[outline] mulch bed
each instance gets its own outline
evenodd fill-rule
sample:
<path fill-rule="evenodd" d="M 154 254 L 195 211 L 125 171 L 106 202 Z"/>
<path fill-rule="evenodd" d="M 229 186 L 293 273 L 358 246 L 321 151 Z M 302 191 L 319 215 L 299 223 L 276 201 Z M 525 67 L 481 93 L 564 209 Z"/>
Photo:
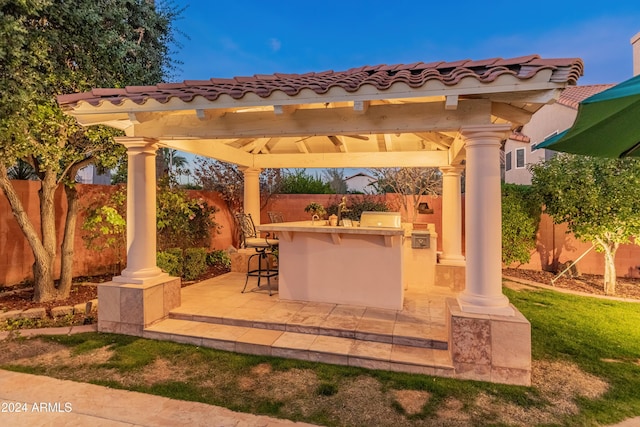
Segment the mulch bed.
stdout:
<path fill-rule="evenodd" d="M 66 299 L 40 303 L 32 301 L 33 297 L 33 291 L 32 284 L 27 283 L 8 287 L 0 287 L 0 312 L 44 307 L 49 315 L 52 307 L 73 306 L 77 304 L 83 304 L 93 299 L 97 299 L 97 284 L 112 280 L 112 275 L 101 275 L 103 276 L 83 277 L 75 278 L 72 287 L 69 298 Z M 182 281 L 182 287 L 183 287 L 229 272 L 229 268 L 214 266 L 208 268 L 208 270 L 196 280 L 192 281 Z"/>
<path fill-rule="evenodd" d="M 552 283 L 555 287 L 572 291 L 583 292 L 598 295 L 605 295 L 603 287 L 604 287 L 603 275 L 597 275 L 583 274 L 578 277 L 571 277 L 563 276 Z M 503 270 L 503 275 L 527 280 L 548 285 L 552 285 L 551 281 L 556 275 L 555 273 L 546 271 L 518 269 L 509 268 Z M 640 299 L 640 278 L 630 278 L 618 277 L 615 296 L 623 298 Z"/>

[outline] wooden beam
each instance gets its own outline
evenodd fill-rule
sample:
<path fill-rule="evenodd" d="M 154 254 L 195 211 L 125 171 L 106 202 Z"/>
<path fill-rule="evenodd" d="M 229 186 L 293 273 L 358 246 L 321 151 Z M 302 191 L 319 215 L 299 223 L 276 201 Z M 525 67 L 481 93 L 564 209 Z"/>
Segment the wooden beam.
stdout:
<path fill-rule="evenodd" d="M 368 136 L 360 135 L 343 135 L 344 137 L 349 138 L 361 140 L 368 141 L 369 139 L 369 137 Z"/>
<path fill-rule="evenodd" d="M 295 144 L 298 149 L 300 153 L 304 153 L 307 154 L 310 152 L 308 147 L 305 141 L 308 138 L 304 138 L 295 142 Z"/>
<path fill-rule="evenodd" d="M 378 149 L 378 151 L 383 152 L 390 151 L 386 143 L 386 135 L 381 134 L 377 134 L 376 137 Z"/>
<path fill-rule="evenodd" d="M 297 105 L 273 105 L 274 113 L 277 116 L 284 116 L 293 114 L 297 109 Z"/>
<path fill-rule="evenodd" d="M 266 150 L 266 145 L 270 140 L 270 138 L 263 138 L 254 142 L 254 147 L 251 151 L 252 154 L 264 153 L 268 155 L 269 151 L 267 148 Z"/>
<path fill-rule="evenodd" d="M 370 101 L 354 101 L 353 105 L 353 109 L 356 113 L 363 114 L 367 111 L 370 105 Z"/>
<path fill-rule="evenodd" d="M 135 125 L 135 134 L 139 136 L 152 137 L 196 137 L 200 138 L 225 139 L 248 137 L 263 137 L 352 135 L 384 133 L 394 134 L 412 132 L 456 130 L 463 126 L 491 124 L 490 102 L 486 100 L 461 100 L 456 111 L 445 111 L 443 102 L 437 102 L 421 104 L 394 104 L 370 106 L 365 114 L 356 114 L 351 108 L 317 109 L 300 109 L 293 115 L 274 120 L 271 112 L 228 113 L 214 121 L 200 120 L 193 116 L 177 115 Z"/>
<path fill-rule="evenodd" d="M 265 147 L 267 155 L 281 140 L 280 138 L 269 138 L 267 143 Z"/>
<path fill-rule="evenodd" d="M 165 146 L 193 154 L 200 155 L 231 163 L 242 166 L 253 167 L 253 155 L 219 142 L 221 141 L 201 140 L 160 139 L 160 143 Z"/>
<path fill-rule="evenodd" d="M 523 125 L 529 122 L 533 114 L 533 113 L 523 109 L 515 107 L 506 103 L 494 102 L 491 108 L 491 114 L 495 116 L 503 119 L 516 125 Z"/>
<path fill-rule="evenodd" d="M 450 147 L 448 152 L 449 162 L 450 165 L 459 165 L 466 157 L 466 152 L 464 140 L 459 134 L 454 140 Z"/>
<path fill-rule="evenodd" d="M 439 132 L 419 132 L 414 134 L 422 139 L 427 140 L 433 143 L 439 147 L 443 149 L 448 150 L 455 138 L 446 135 Z"/>
<path fill-rule="evenodd" d="M 406 152 L 366 152 L 332 153 L 266 154 L 254 155 L 254 167 L 261 168 L 365 168 L 388 167 L 436 167 L 449 165 L 448 151 L 408 151 Z"/>
<path fill-rule="evenodd" d="M 459 95 L 448 95 L 450 96 L 446 96 L 445 105 L 445 110 L 456 110 L 458 106 L 459 99 Z"/>
<path fill-rule="evenodd" d="M 348 152 L 348 149 L 344 141 L 344 138 L 340 136 L 328 136 L 328 139 L 333 143 L 336 148 L 337 153 L 338 152 Z"/>

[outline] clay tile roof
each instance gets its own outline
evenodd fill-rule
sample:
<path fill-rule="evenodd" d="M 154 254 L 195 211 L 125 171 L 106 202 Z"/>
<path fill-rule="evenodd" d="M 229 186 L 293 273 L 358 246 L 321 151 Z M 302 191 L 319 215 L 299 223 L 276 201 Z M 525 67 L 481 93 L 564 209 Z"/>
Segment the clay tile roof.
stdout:
<path fill-rule="evenodd" d="M 483 83 L 490 83 L 502 75 L 509 74 L 523 80 L 529 79 L 542 70 L 551 70 L 552 74 L 550 81 L 573 85 L 582 74 L 584 63 L 578 58 L 543 59 L 536 55 L 530 55 L 512 59 L 492 58 L 481 60 L 464 60 L 449 62 L 438 62 L 365 66 L 337 72 L 331 70 L 301 74 L 289 74 L 277 73 L 270 75 L 241 76 L 233 78 L 212 78 L 208 80 L 187 80 L 175 83 L 163 83 L 153 86 L 133 86 L 120 89 L 96 89 L 80 94 L 62 95 L 58 96 L 58 102 L 64 108 L 74 108 L 81 100 L 94 106 L 108 102 L 114 105 L 119 105 L 126 100 L 140 104 L 152 99 L 163 104 L 176 97 L 184 102 L 190 102 L 198 95 L 209 101 L 214 101 L 225 95 L 239 100 L 249 93 L 265 98 L 278 91 L 294 97 L 307 88 L 320 96 L 335 87 L 351 93 L 356 92 L 364 86 L 369 85 L 380 91 L 388 89 L 396 83 L 403 83 L 417 89 L 434 80 L 446 86 L 454 86 L 465 78 L 472 77 Z"/>
<path fill-rule="evenodd" d="M 601 84 L 597 85 L 573 86 L 564 89 L 561 94 L 557 102 L 560 104 L 567 106 L 574 109 L 578 109 L 579 103 L 591 96 L 601 92 L 614 86 L 614 84 Z"/>
<path fill-rule="evenodd" d="M 517 132 L 512 132 L 509 138 L 509 139 L 526 143 L 530 143 L 530 137 L 520 132 L 515 131 Z"/>

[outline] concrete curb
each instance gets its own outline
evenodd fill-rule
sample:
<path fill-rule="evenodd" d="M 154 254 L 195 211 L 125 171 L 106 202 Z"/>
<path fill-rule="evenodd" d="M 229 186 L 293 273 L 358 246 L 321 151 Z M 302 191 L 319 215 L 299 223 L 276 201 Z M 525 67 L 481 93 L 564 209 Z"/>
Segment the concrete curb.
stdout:
<path fill-rule="evenodd" d="M 63 327 L 44 328 L 34 329 L 20 329 L 13 331 L 4 331 L 0 332 L 0 341 L 7 339 L 13 336 L 25 337 L 29 338 L 41 335 L 69 335 L 88 332 L 97 332 L 97 324 L 92 324 L 90 325 L 71 326 Z"/>

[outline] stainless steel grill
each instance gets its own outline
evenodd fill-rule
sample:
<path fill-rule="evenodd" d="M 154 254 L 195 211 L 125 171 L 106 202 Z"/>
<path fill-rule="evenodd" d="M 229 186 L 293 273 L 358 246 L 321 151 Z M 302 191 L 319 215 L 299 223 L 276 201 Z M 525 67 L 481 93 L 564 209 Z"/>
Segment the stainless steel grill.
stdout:
<path fill-rule="evenodd" d="M 400 212 L 384 212 L 366 211 L 362 212 L 360 220 L 360 227 L 371 227 L 394 228 L 401 228 L 401 219 Z"/>

